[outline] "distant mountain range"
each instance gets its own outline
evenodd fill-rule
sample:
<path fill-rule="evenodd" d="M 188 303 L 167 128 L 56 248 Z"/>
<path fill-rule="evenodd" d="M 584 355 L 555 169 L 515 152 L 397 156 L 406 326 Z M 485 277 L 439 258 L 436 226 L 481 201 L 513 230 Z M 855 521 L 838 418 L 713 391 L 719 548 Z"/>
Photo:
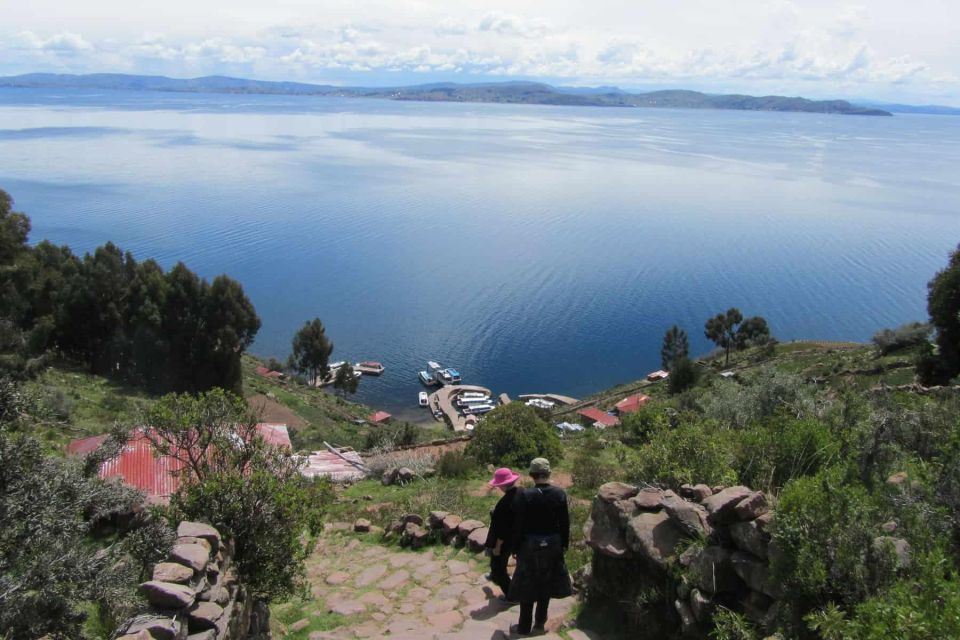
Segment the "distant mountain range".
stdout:
<path fill-rule="evenodd" d="M 417 101 L 471 102 L 581 106 L 688 108 L 821 113 L 852 115 L 891 116 L 890 110 L 872 106 L 858 106 L 843 100 L 809 100 L 801 97 L 732 95 L 715 95 L 685 90 L 665 90 L 642 93 L 630 93 L 614 87 L 587 88 L 583 87 L 557 87 L 540 83 L 520 81 L 472 84 L 440 83 L 398 87 L 342 87 L 291 82 L 273 82 L 215 76 L 187 79 L 119 74 L 99 74 L 79 75 L 35 73 L 0 78 L 0 87 L 35 88 L 72 88 L 118 90 L 141 90 L 179 92 L 298 95 L 361 97 Z"/>

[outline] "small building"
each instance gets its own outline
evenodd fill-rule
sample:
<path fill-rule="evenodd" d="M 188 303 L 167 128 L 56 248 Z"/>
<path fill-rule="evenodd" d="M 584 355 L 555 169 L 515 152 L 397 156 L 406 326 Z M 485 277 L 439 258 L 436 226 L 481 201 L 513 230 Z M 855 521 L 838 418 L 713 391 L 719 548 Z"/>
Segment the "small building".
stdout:
<path fill-rule="evenodd" d="M 117 456 L 102 463 L 98 473 L 102 479 L 118 478 L 127 484 L 143 491 L 151 503 L 166 504 L 181 482 L 181 476 L 186 467 L 184 462 L 172 456 L 157 456 L 149 438 L 147 429 L 141 428 L 132 432 L 126 445 Z M 260 423 L 256 427 L 259 434 L 265 442 L 274 446 L 290 449 L 291 443 L 286 424 Z M 85 456 L 93 452 L 105 442 L 108 436 L 104 434 L 71 441 L 67 446 L 67 454 L 77 456 Z"/>
<path fill-rule="evenodd" d="M 305 464 L 301 469 L 301 474 L 309 478 L 324 477 L 336 482 L 351 482 L 363 479 L 366 474 L 365 466 L 360 455 L 350 447 L 336 447 L 331 446 L 325 451 L 315 451 L 306 456 Z"/>
<path fill-rule="evenodd" d="M 650 397 L 643 394 L 634 394 L 623 399 L 615 405 L 615 409 L 618 415 L 622 416 L 628 414 L 637 412 L 642 407 L 646 405 L 651 399 Z"/>
<path fill-rule="evenodd" d="M 258 375 L 262 377 L 274 380 L 283 380 L 286 376 L 281 372 L 276 371 L 272 370 L 265 366 L 261 365 L 256 367 L 255 372 Z"/>
<path fill-rule="evenodd" d="M 367 420 L 374 424 L 385 424 L 389 423 L 392 417 L 388 412 L 384 411 L 378 411 L 368 416 Z"/>
<path fill-rule="evenodd" d="M 664 370 L 658 370 L 648 374 L 646 378 L 649 382 L 663 380 L 669 377 L 669 372 Z"/>
<path fill-rule="evenodd" d="M 602 428 L 618 425 L 620 422 L 618 418 L 602 411 L 594 407 L 589 407 L 576 412 L 580 415 L 588 419 L 595 427 Z"/>

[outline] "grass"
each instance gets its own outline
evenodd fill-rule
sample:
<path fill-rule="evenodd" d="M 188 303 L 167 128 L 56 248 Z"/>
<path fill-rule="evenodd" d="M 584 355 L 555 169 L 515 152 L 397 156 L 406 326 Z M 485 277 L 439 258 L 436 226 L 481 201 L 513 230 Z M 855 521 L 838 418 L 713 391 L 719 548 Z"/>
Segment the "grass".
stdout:
<path fill-rule="evenodd" d="M 314 600 L 295 599 L 287 602 L 271 605 L 271 631 L 274 637 L 281 637 L 296 640 L 307 640 L 312 632 L 329 631 L 348 624 L 350 620 L 345 616 L 324 610 L 322 603 L 318 603 Z M 290 626 L 303 619 L 309 620 L 309 624 L 304 628 L 295 632 L 288 631 Z M 288 628 L 287 634 L 281 633 L 281 628 Z"/>

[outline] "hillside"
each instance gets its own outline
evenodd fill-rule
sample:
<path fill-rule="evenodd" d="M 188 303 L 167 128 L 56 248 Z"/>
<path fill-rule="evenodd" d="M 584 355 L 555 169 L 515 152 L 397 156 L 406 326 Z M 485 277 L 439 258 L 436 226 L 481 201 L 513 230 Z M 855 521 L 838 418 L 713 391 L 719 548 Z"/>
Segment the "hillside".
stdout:
<path fill-rule="evenodd" d="M 395 87 L 339 87 L 303 83 L 263 81 L 215 76 L 187 79 L 176 79 L 158 76 L 137 76 L 121 74 L 100 74 L 80 75 L 35 73 L 17 76 L 0 77 L 0 87 L 35 88 L 41 87 L 152 91 L 295 95 L 358 97 L 413 101 L 470 102 L 572 106 L 716 109 L 760 111 L 804 112 L 851 115 L 891 116 L 891 112 L 878 108 L 857 106 L 843 100 L 814 101 L 799 97 L 732 95 L 711 95 L 689 90 L 668 90 L 633 94 L 613 88 L 592 89 L 555 87 L 547 84 L 523 81 L 473 84 L 442 83 Z"/>

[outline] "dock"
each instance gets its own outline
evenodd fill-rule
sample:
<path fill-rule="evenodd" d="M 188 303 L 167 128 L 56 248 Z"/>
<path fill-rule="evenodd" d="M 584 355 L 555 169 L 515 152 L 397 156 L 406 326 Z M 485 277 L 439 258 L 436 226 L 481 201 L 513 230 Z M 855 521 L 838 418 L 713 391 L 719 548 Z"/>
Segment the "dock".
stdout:
<path fill-rule="evenodd" d="M 463 392 L 479 392 L 488 395 L 492 395 L 491 391 L 485 387 L 470 385 L 448 385 L 431 394 L 428 405 L 432 410 L 437 409 L 443 414 L 445 419 L 455 432 L 467 431 L 467 417 L 460 414 L 454 403 L 455 398 Z"/>

